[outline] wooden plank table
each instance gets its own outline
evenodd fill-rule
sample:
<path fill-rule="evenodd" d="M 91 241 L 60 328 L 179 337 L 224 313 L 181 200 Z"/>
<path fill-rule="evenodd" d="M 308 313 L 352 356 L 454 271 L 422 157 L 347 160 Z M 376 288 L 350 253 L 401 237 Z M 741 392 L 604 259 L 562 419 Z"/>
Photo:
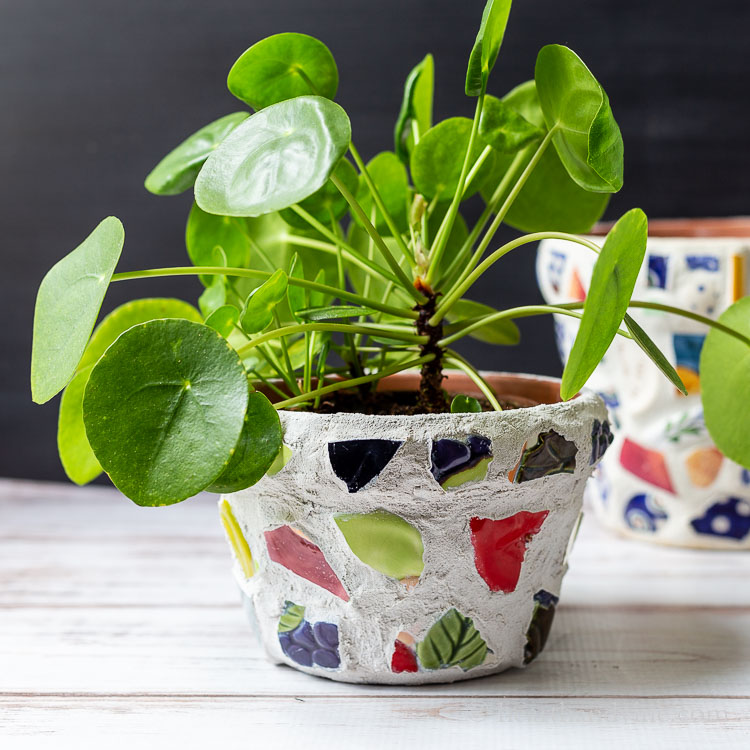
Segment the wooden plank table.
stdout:
<path fill-rule="evenodd" d="M 171 508 L 140 509 L 111 489 L 0 480 L 0 749 L 121 747 L 142 748 L 416 748 L 554 748 L 560 750 L 587 748 L 750 748 L 750 554 L 669 549 L 618 540 L 587 518 L 576 546 L 547 650 L 531 668 L 452 685 L 409 688 L 346 685 L 315 678 L 267 663 L 246 625 L 229 568 L 229 554 L 220 530 L 214 497 L 201 497 Z"/>

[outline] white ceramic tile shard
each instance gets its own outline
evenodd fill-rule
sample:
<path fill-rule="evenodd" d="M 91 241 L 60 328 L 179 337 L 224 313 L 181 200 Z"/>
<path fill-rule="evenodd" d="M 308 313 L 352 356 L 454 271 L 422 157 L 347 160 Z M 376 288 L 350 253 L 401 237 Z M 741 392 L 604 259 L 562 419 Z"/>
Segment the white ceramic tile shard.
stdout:
<path fill-rule="evenodd" d="M 255 612 L 258 631 L 269 658 L 308 672 L 346 682 L 409 684 L 456 681 L 523 666 L 526 637 L 535 607 L 534 595 L 543 590 L 559 596 L 568 544 L 579 516 L 585 483 L 591 473 L 592 424 L 606 418 L 606 409 L 600 398 L 588 390 L 572 401 L 494 413 L 403 416 L 329 415 L 281 412 L 285 443 L 292 451 L 291 459 L 277 475 L 267 476 L 248 490 L 226 496 L 255 560 L 256 575 L 246 580 L 237 564 L 234 575 Z M 367 513 L 378 510 L 393 513 L 419 529 L 424 547 L 424 569 L 416 586 L 410 587 L 371 568 L 354 555 L 333 519 L 339 513 Z M 394 673 L 390 668 L 396 636 L 406 630 L 419 642 L 441 617 L 453 608 L 471 620 L 489 649 L 483 662 L 465 671 L 459 666 Z M 521 511 L 548 512 L 538 533 L 529 538 L 517 585 L 510 593 L 491 590 L 476 568 L 470 529 L 471 518 L 505 519 Z M 341 668 L 301 667 L 282 652 L 277 629 L 287 601 L 304 607 L 306 621 L 332 623 L 338 627 Z M 444 491 L 430 473 L 432 441 L 443 438 L 462 440 L 473 434 L 491 439 L 492 458 L 485 479 Z M 289 525 L 318 546 L 348 595 L 348 601 L 271 560 L 263 532 Z M 349 492 L 345 483 L 334 474 L 327 449 L 330 442 L 362 439 L 398 440 L 403 443 L 377 477 L 357 492 Z M 507 477 L 519 461 L 524 445 L 533 446 L 541 433 L 553 430 L 577 447 L 575 472 L 562 473 L 514 484 Z"/>
<path fill-rule="evenodd" d="M 750 472 L 719 454 L 705 427 L 700 396 L 699 354 L 708 327 L 695 321 L 654 310 L 631 308 L 630 313 L 677 369 L 690 394 L 683 397 L 633 341 L 617 336 L 587 385 L 600 394 L 608 405 L 615 438 L 587 489 L 587 496 L 599 517 L 608 527 L 626 535 L 667 544 L 716 549 L 750 549 Z M 749 293 L 750 238 L 649 237 L 644 261 L 632 298 L 682 308 L 715 319 L 741 295 Z M 540 244 L 537 259 L 537 276 L 543 296 L 551 305 L 583 298 L 589 285 L 596 255 L 581 245 L 566 240 L 546 240 Z M 578 329 L 578 321 L 567 316 L 554 316 L 560 355 L 565 362 Z M 603 243 L 602 237 L 591 237 L 594 242 Z"/>

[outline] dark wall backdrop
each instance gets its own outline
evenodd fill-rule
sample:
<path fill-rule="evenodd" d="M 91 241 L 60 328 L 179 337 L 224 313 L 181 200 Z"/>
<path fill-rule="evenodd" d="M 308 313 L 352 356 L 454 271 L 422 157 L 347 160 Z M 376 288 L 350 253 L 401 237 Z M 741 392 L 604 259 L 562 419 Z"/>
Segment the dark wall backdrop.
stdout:
<path fill-rule="evenodd" d="M 28 383 L 32 314 L 36 287 L 47 268 L 78 244 L 105 215 L 119 215 L 127 230 L 121 269 L 184 262 L 183 228 L 191 197 L 157 198 L 144 192 L 142 178 L 162 155 L 199 126 L 239 107 L 225 87 L 225 76 L 234 59 L 250 44 L 276 31 L 301 31 L 320 37 L 331 47 L 340 68 L 339 101 L 350 114 L 358 147 L 367 157 L 391 146 L 391 133 L 406 73 L 428 50 L 437 56 L 436 117 L 472 113 L 473 105 L 462 93 L 466 62 L 485 0 L 98 0 L 0 0 L 0 240 L 2 244 L 0 398 L 2 441 L 0 476 L 62 479 L 55 448 L 56 400 L 42 407 L 31 404 Z M 745 0 L 567 0 L 515 0 L 508 34 L 490 85 L 498 95 L 531 76 L 537 49 L 550 41 L 568 44 L 584 58 L 608 91 L 626 143 L 626 187 L 610 202 L 609 218 L 637 204 L 653 217 L 748 213 L 750 86 L 750 4 Z M 468 347 L 479 366 L 554 374 L 560 372 L 548 319 L 523 324 L 524 343 L 516 350 Z M 513 305 L 536 299 L 532 252 L 520 252 L 481 285 L 476 297 L 495 304 Z M 115 284 L 105 302 L 105 312 L 129 297 L 157 294 L 195 298 L 200 289 L 193 279 Z"/>

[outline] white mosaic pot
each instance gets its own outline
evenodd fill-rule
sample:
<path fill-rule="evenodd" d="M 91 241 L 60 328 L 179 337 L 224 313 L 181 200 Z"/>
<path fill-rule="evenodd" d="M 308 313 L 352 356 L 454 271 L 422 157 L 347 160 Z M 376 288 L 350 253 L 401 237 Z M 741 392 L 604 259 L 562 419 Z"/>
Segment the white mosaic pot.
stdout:
<path fill-rule="evenodd" d="M 399 416 L 281 412 L 288 461 L 281 470 L 248 489 L 221 499 L 222 518 L 235 555 L 234 573 L 263 646 L 272 661 L 339 681 L 396 684 L 448 682 L 486 675 L 529 663 L 542 650 L 552 621 L 569 550 L 577 529 L 585 484 L 606 444 L 599 437 L 607 410 L 599 397 L 587 390 L 568 403 L 559 403 L 559 380 L 493 375 L 489 378 L 500 395 L 530 398 L 539 405 L 501 412 Z M 463 375 L 450 373 L 445 385 L 450 391 L 476 395 L 476 387 Z M 392 390 L 414 389 L 413 375 L 390 377 L 385 385 Z"/>
<path fill-rule="evenodd" d="M 699 356 L 707 330 L 701 324 L 654 310 L 633 309 L 631 313 L 669 358 L 689 390 L 687 398 L 679 393 L 633 343 L 618 336 L 587 385 L 601 394 L 608 406 L 617 438 L 587 490 L 587 496 L 604 524 L 624 534 L 661 543 L 703 548 L 750 549 L 750 473 L 718 452 L 705 428 L 700 397 Z M 646 256 L 633 299 L 669 304 L 716 319 L 726 307 L 749 292 L 747 270 L 750 257 L 750 219 L 651 221 Z M 596 256 L 581 245 L 564 241 L 546 240 L 540 244 L 537 260 L 537 275 L 542 294 L 550 304 L 585 298 Z M 570 317 L 556 316 L 556 331 L 561 357 L 566 360 L 579 323 Z"/>

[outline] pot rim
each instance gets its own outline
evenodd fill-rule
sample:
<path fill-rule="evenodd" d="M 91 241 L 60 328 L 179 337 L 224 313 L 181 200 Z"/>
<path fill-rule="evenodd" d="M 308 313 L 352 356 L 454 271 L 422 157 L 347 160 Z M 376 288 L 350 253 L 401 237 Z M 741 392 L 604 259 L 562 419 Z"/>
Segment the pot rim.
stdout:
<path fill-rule="evenodd" d="M 278 412 L 289 417 L 323 420 L 361 418 L 380 421 L 388 420 L 406 423 L 421 420 L 434 421 L 448 418 L 483 417 L 502 418 L 522 410 L 554 409 L 559 411 L 582 408 L 601 399 L 594 391 L 585 388 L 568 401 L 562 401 L 559 392 L 561 380 L 554 377 L 521 373 L 489 371 L 479 372 L 495 390 L 499 399 L 518 397 L 533 403 L 517 409 L 476 413 L 458 413 L 444 412 L 429 414 L 366 414 L 362 412 L 345 412 L 321 413 L 283 409 Z M 447 381 L 443 386 L 451 396 L 459 393 L 476 397 L 482 397 L 480 390 L 466 374 L 458 370 L 446 369 L 444 373 Z M 388 376 L 378 382 L 377 391 L 415 391 L 420 376 L 418 372 L 410 371 Z"/>
<path fill-rule="evenodd" d="M 750 238 L 750 216 L 670 218 L 649 220 L 648 229 L 648 239 L 671 239 L 678 238 L 689 241 L 724 240 L 742 240 Z M 584 236 L 599 237 L 606 235 L 615 222 L 599 222 Z"/>

